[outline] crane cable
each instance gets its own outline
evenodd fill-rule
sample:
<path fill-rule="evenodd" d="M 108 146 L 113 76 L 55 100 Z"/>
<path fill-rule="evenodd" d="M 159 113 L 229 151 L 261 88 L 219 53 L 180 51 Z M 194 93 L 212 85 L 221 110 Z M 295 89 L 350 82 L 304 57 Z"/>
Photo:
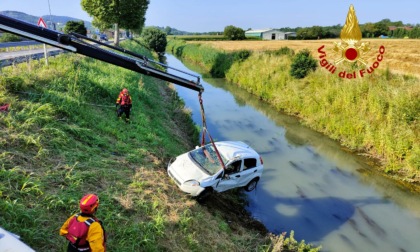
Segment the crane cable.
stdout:
<path fill-rule="evenodd" d="M 202 92 L 199 92 L 198 97 L 200 106 L 200 110 L 202 119 L 202 133 L 201 146 L 204 146 L 205 144 L 205 135 L 207 134 L 210 140 L 212 145 L 214 148 L 220 163 L 223 169 L 226 170 L 225 164 L 224 163 L 216 146 L 207 128 L 205 114 L 203 104 L 202 96 Z"/>

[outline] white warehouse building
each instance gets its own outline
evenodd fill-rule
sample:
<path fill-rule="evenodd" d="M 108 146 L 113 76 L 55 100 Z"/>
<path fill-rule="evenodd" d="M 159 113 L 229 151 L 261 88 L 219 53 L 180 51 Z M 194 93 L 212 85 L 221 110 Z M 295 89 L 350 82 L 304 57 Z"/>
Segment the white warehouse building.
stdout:
<path fill-rule="evenodd" d="M 286 40 L 290 37 L 296 37 L 296 32 L 283 32 L 277 29 L 261 29 L 259 30 L 249 30 L 245 32 L 245 37 L 257 37 L 262 39 L 263 40 Z"/>

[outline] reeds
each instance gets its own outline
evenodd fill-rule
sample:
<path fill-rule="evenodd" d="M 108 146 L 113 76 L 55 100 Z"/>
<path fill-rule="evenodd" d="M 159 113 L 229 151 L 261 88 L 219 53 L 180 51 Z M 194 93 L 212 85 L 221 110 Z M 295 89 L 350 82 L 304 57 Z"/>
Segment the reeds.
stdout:
<path fill-rule="evenodd" d="M 270 103 L 276 108 L 299 116 L 305 124 L 338 140 L 344 145 L 352 149 L 369 155 L 380 160 L 385 171 L 395 173 L 402 170 L 406 175 L 402 178 L 409 179 L 418 176 L 420 157 L 418 151 L 420 147 L 419 125 L 420 109 L 420 88 L 418 79 L 395 74 L 391 75 L 385 71 L 378 71 L 375 75 L 357 80 L 343 80 L 321 69 L 300 81 L 291 79 L 286 73 L 290 62 L 288 57 L 281 58 L 265 55 L 251 57 L 247 62 L 234 64 L 227 74 L 227 80 L 237 84 Z"/>

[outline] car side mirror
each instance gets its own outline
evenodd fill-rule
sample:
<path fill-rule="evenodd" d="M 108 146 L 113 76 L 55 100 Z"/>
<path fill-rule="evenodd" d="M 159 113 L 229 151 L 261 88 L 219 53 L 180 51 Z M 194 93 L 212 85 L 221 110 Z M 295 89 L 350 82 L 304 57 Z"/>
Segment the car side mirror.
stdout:
<path fill-rule="evenodd" d="M 195 149 L 198 149 L 199 147 L 200 146 L 195 146 Z"/>

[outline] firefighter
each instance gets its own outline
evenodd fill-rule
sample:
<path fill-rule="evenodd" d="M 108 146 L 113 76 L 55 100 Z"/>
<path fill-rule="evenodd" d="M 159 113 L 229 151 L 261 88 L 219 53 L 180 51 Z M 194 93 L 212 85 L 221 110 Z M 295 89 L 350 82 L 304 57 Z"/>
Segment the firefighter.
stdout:
<path fill-rule="evenodd" d="M 78 252 L 82 251 L 89 252 L 106 252 L 106 234 L 101 221 L 96 218 L 95 215 L 99 205 L 99 199 L 97 195 L 93 194 L 88 194 L 83 196 L 79 204 L 81 212 L 73 215 L 69 218 L 66 221 L 60 229 L 60 235 L 65 237 L 69 242 L 67 252 Z"/>
<path fill-rule="evenodd" d="M 116 101 L 117 113 L 118 118 L 121 118 L 122 114 L 125 113 L 125 118 L 126 122 L 129 122 L 130 120 L 130 113 L 132 105 L 132 100 L 127 89 L 125 87 L 120 93 Z M 119 109 L 118 110 L 118 105 L 120 105 Z"/>

